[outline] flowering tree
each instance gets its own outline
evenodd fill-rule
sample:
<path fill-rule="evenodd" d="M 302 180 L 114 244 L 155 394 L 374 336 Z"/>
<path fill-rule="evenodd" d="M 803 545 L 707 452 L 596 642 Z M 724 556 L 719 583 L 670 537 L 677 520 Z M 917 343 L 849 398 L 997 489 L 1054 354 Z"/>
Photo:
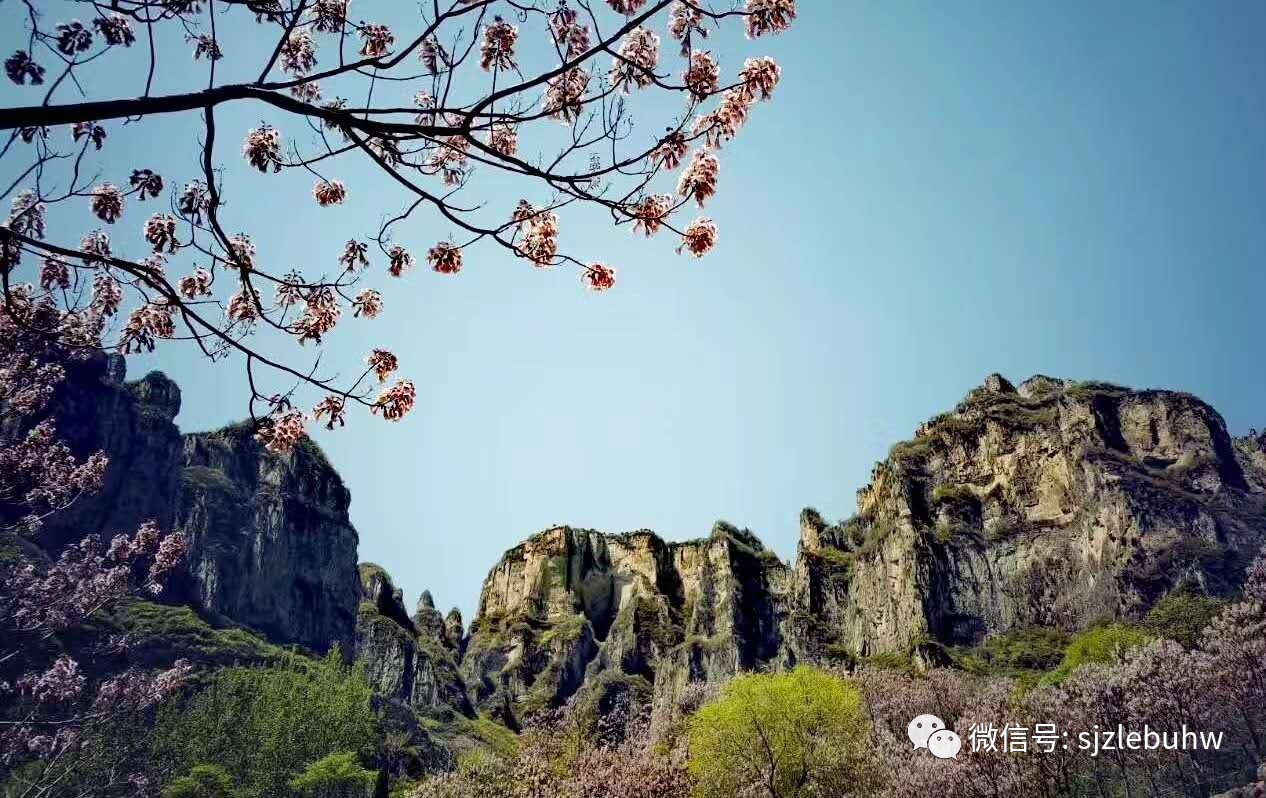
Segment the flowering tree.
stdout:
<path fill-rule="evenodd" d="M 719 227 L 707 217 L 678 221 L 688 206 L 703 208 L 718 190 L 719 151 L 736 136 L 757 103 L 770 98 L 781 76 L 773 59 L 756 56 L 727 71 L 706 44 L 733 22 L 753 40 L 788 29 L 796 15 L 796 0 L 445 0 L 421 3 L 407 31 L 385 24 L 397 4 L 365 2 L 352 13 L 348 0 L 65 0 L 58 19 L 30 0 L 7 4 L 9 25 L 26 29 L 25 45 L 7 57 L 4 71 L 32 101 L 0 110 L 11 213 L 0 233 L 0 268 L 5 299 L 55 297 L 61 314 L 55 332 L 78 345 L 148 352 L 162 339 L 188 338 L 213 360 L 235 353 L 246 362 L 252 417 L 264 416 L 259 438 L 274 451 L 285 451 L 315 418 L 330 428 L 343 425 L 349 402 L 396 421 L 417 401 L 413 382 L 394 378 L 398 360 L 386 349 L 373 349 L 364 367 L 345 380 L 262 345 L 249 334 L 263 328 L 302 344 L 320 345 L 347 313 L 370 320 L 385 311 L 384 290 L 364 283 L 403 277 L 422 259 L 439 275 L 461 273 L 478 242 L 500 247 L 535 268 L 572 266 L 590 290 L 609 290 L 616 280 L 613 266 L 563 249 L 561 212 L 589 205 L 645 237 L 668 231 L 679 237 L 677 250 L 699 258 L 714 247 Z M 333 209 L 358 189 L 338 177 L 352 158 L 370 164 L 403 201 L 375 230 L 338 233 L 317 276 L 271 269 L 272 253 L 257 251 L 249 230 L 235 231 L 224 208 L 233 191 L 221 168 L 239 142 L 247 165 L 267 175 L 295 169 L 312 175 L 312 202 Z M 101 161 L 120 136 L 145 135 L 147 120 L 179 113 L 196 117 L 201 132 L 182 175 L 161 175 L 142 162 L 123 169 Z M 136 84 L 96 101 L 69 96 L 83 76 L 134 49 L 144 53 Z M 250 130 L 225 130 L 217 122 L 229 104 L 251 104 L 271 117 Z M 51 219 L 60 204 L 91 214 L 98 225 L 79 238 Z M 400 233 L 405 222 L 427 214 L 449 232 L 438 240 L 412 241 Z M 480 173 L 517 187 L 509 203 L 481 200 Z M 204 67 L 180 70 L 186 91 L 159 93 L 154 85 L 190 55 Z M 633 128 L 632 107 L 641 100 L 663 119 L 660 128 Z M 295 390 L 306 385 L 322 396 L 309 412 L 294 409 Z M 681 98 L 675 111 L 664 112 L 655 95 Z M 225 81 L 221 76 L 245 69 L 252 78 Z M 661 55 L 663 47 L 679 51 L 676 66 Z M 250 38 L 265 42 L 250 53 Z"/>

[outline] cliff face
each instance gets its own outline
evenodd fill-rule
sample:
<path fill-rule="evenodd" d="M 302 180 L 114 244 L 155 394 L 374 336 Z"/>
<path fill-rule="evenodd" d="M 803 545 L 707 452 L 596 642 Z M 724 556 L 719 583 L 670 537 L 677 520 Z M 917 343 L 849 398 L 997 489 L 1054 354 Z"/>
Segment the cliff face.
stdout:
<path fill-rule="evenodd" d="M 243 426 L 182 436 L 174 422 L 180 408 L 180 389 L 167 377 L 154 372 L 135 382 L 126 382 L 122 358 L 100 358 L 72 366 L 53 404 L 59 433 L 78 456 L 103 449 L 110 459 L 102 493 L 78 500 L 69 511 L 50 518 L 41 533 L 41 542 L 52 551 L 87 534 L 110 536 L 155 518 L 164 530 L 183 529 L 192 544 L 184 572 L 173 580 L 164 598 L 188 602 L 214 615 L 255 628 L 276 643 L 301 645 L 321 652 L 338 643 L 348 651 L 353 643 L 359 594 L 356 570 L 357 533 L 348 520 L 350 493 L 314 444 L 306 443 L 284 458 L 265 453 Z"/>
<path fill-rule="evenodd" d="M 723 678 L 741 670 L 809 662 L 844 664 L 882 652 L 933 660 L 941 646 L 978 644 L 988 636 L 1036 625 L 1077 631 L 1104 619 L 1137 619 L 1165 592 L 1180 588 L 1220 595 L 1234 590 L 1245 565 L 1266 539 L 1266 436 L 1232 441 L 1219 414 L 1193 396 L 1035 377 L 1016 388 L 995 374 L 953 411 L 934 418 L 875 467 L 870 484 L 858 492 L 858 514 L 832 525 L 810 510 L 802 515 L 800 548 L 794 566 L 784 565 L 748 532 L 719 524 L 707 540 L 668 544 L 647 531 L 617 536 L 562 527 L 544 531 L 506 553 L 486 579 L 460 668 L 474 705 L 514 725 L 585 690 L 601 701 L 615 689 L 665 696 L 691 681 Z"/>

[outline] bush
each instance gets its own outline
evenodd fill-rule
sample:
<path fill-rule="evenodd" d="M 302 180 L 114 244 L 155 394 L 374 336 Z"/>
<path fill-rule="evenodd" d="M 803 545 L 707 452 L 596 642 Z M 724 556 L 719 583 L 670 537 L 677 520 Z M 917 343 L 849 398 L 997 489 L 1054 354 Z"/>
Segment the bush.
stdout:
<path fill-rule="evenodd" d="M 1189 650 L 1197 645 L 1204 629 L 1222 609 L 1223 602 L 1218 599 L 1201 595 L 1182 593 L 1169 593 L 1153 606 L 1144 620 L 1143 627 L 1153 634 L 1177 642 Z"/>
<path fill-rule="evenodd" d="M 227 668 L 216 673 L 206 687 L 183 703 L 169 702 L 160 712 L 155 729 L 152 760 L 160 771 L 158 781 L 200 763 L 212 762 L 222 766 L 237 782 L 243 798 L 284 795 L 288 785 L 307 765 L 331 754 L 348 752 L 365 757 L 372 753 L 376 737 L 376 717 L 371 707 L 372 690 L 359 668 L 346 665 L 336 649 L 323 660 L 311 661 L 294 655 L 279 667 Z"/>
<path fill-rule="evenodd" d="M 864 793 L 873 776 L 867 757 L 868 728 L 860 690 L 850 682 L 814 668 L 800 667 L 790 672 L 772 675 L 756 674 L 736 677 L 725 688 L 718 699 L 704 706 L 688 723 L 690 769 L 697 795 L 718 798 L 743 795 L 760 784 L 761 793 L 776 798 L 801 798 L 805 796 Z"/>
<path fill-rule="evenodd" d="M 1059 666 L 1046 681 L 1058 683 L 1078 668 L 1087 664 L 1115 665 L 1122 661 L 1126 652 L 1147 644 L 1153 636 L 1141 629 L 1122 624 L 1108 624 L 1080 633 L 1072 639 Z"/>
<path fill-rule="evenodd" d="M 359 765 L 356 754 L 351 752 L 341 752 L 329 755 L 308 765 L 300 775 L 291 780 L 290 788 L 305 798 L 368 798 L 375 786 L 375 774 Z"/>
<path fill-rule="evenodd" d="M 225 769 L 217 765 L 204 765 L 194 766 L 188 774 L 174 781 L 162 791 L 162 798 L 234 798 L 237 794 L 234 789 L 232 780 Z"/>

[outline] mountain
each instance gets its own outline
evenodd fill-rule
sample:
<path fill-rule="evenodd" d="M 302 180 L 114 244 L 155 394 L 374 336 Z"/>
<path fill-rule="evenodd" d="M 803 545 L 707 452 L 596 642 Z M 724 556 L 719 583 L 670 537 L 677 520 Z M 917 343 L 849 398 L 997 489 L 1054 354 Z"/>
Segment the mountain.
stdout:
<path fill-rule="evenodd" d="M 349 521 L 350 492 L 313 442 L 282 457 L 262 451 L 245 425 L 183 436 L 174 424 L 181 392 L 160 373 L 125 383 L 120 358 L 101 359 L 73 368 L 55 403 L 59 430 L 79 456 L 101 448 L 112 458 L 104 491 L 45 524 L 41 542 L 51 551 L 87 533 L 114 534 L 149 518 L 188 533 L 192 546 L 186 570 L 160 599 L 167 604 L 189 604 L 208 624 L 244 626 L 271 643 L 324 651 L 335 645 L 359 660 L 383 700 L 433 730 L 458 725 L 475 733 L 488 717 L 516 729 L 540 712 L 574 698 L 605 706 L 622 693 L 663 701 L 693 681 L 722 679 L 742 670 L 781 668 L 804 662 L 847 667 L 870 659 L 916 667 L 953 662 L 955 653 L 1000 635 L 1042 628 L 1074 633 L 1106 620 L 1138 621 L 1160 599 L 1177 590 L 1224 597 L 1236 591 L 1246 563 L 1266 541 L 1266 435 L 1232 439 L 1216 410 L 1189 394 L 1035 377 L 1017 386 L 994 374 L 953 409 L 920 426 L 912 439 L 896 444 L 857 494 L 857 514 L 835 523 L 805 509 L 796 561 L 785 564 L 749 531 L 721 522 L 699 541 L 667 542 L 646 530 L 617 534 L 561 526 L 542 531 L 506 552 L 488 573 L 469 630 L 456 610 L 442 616 L 425 593 L 411 614 L 384 567 L 356 562 L 357 533 Z"/>

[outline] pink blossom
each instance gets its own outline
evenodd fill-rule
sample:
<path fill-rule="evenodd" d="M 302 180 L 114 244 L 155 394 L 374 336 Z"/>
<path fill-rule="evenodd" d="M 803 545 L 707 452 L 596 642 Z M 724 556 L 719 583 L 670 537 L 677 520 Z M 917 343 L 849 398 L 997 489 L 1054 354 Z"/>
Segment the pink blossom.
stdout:
<path fill-rule="evenodd" d="M 375 373 L 380 383 L 384 381 L 398 369 L 398 361 L 395 355 L 387 350 L 379 349 L 373 349 L 366 359 L 366 363 Z"/>
<path fill-rule="evenodd" d="M 617 13 L 625 15 L 633 15 L 645 5 L 646 0 L 607 0 L 607 4 Z"/>
<path fill-rule="evenodd" d="M 95 18 L 92 23 L 108 45 L 130 47 L 135 41 L 135 36 L 130 21 L 125 17 L 119 14 L 110 14 L 106 16 Z"/>
<path fill-rule="evenodd" d="M 364 289 L 353 299 L 354 317 L 363 316 L 368 319 L 378 318 L 383 309 L 383 302 L 382 295 L 375 289 Z"/>
<path fill-rule="evenodd" d="M 283 455 L 288 453 L 302 440 L 306 437 L 306 418 L 302 412 L 292 411 L 263 421 L 255 433 L 255 439 L 264 445 L 265 449 L 272 454 Z"/>
<path fill-rule="evenodd" d="M 652 153 L 652 158 L 659 162 L 665 169 L 674 170 L 679 166 L 688 150 L 688 144 L 685 135 L 680 131 L 671 131 L 660 143 Z"/>
<path fill-rule="evenodd" d="M 716 193 L 717 181 L 719 170 L 719 163 L 715 155 L 705 150 L 697 150 L 689 167 L 682 174 L 678 184 L 677 191 L 680 196 L 688 198 L 693 196 L 700 207 L 704 206 L 707 200 Z"/>
<path fill-rule="evenodd" d="M 430 74 L 439 74 L 442 65 L 447 67 L 448 61 L 448 55 L 446 51 L 435 37 L 431 36 L 424 40 L 420 49 L 419 58 Z"/>
<path fill-rule="evenodd" d="M 18 50 L 5 61 L 5 71 L 11 82 L 24 86 L 29 78 L 31 85 L 41 85 L 44 81 L 45 68 L 37 63 L 24 50 Z"/>
<path fill-rule="evenodd" d="M 546 267 L 553 264 L 557 254 L 557 239 L 559 231 L 557 215 L 550 211 L 536 211 L 525 201 L 521 201 L 514 215 L 518 231 L 522 238 L 516 247 L 518 252 L 538 267 Z"/>
<path fill-rule="evenodd" d="M 712 250 L 716 243 L 718 232 L 717 226 L 711 219 L 702 218 L 692 221 L 683 232 L 682 243 L 677 250 L 680 254 L 683 248 L 696 258 L 702 257 Z"/>
<path fill-rule="evenodd" d="M 583 100 L 590 78 L 588 73 L 580 67 L 575 67 L 554 78 L 549 81 L 545 99 L 545 111 L 551 117 L 569 125 L 577 120 L 583 107 Z"/>
<path fill-rule="evenodd" d="M 43 259 L 40 269 L 40 286 L 45 290 L 50 290 L 54 288 L 68 289 L 71 284 L 69 266 L 64 261 L 52 257 Z"/>
<path fill-rule="evenodd" d="M 787 30 L 796 16 L 796 0 L 747 0 L 746 11 L 747 15 L 746 32 L 748 37 L 753 39 L 768 34 L 776 34 Z"/>
<path fill-rule="evenodd" d="M 113 184 L 106 182 L 92 189 L 91 202 L 91 210 L 98 218 L 107 223 L 112 224 L 122 215 L 124 207 L 124 198 L 120 189 Z"/>
<path fill-rule="evenodd" d="M 462 248 L 448 242 L 440 242 L 430 249 L 426 257 L 434 272 L 444 274 L 455 274 L 461 271 L 463 264 Z"/>
<path fill-rule="evenodd" d="M 355 240 L 349 240 L 344 246 L 343 252 L 339 256 L 338 262 L 348 273 L 355 273 L 368 267 L 369 263 L 367 255 L 368 248 L 365 243 Z"/>
<path fill-rule="evenodd" d="M 379 58 L 388 54 L 394 45 L 395 37 L 391 30 L 385 25 L 368 24 L 361 26 L 359 32 L 363 42 L 360 55 L 370 58 Z"/>
<path fill-rule="evenodd" d="M 181 278 L 178 287 L 180 294 L 187 299 L 193 299 L 203 296 L 210 296 L 211 292 L 212 275 L 208 270 L 202 267 L 196 267 L 192 275 Z"/>
<path fill-rule="evenodd" d="M 218 42 L 212 35 L 203 33 L 191 36 L 187 40 L 195 43 L 193 55 L 194 60 L 200 60 L 205 57 L 208 61 L 217 61 L 223 58 L 224 54 Z"/>
<path fill-rule="evenodd" d="M 347 20 L 348 0 L 317 0 L 312 8 L 313 26 L 315 30 L 325 33 L 337 33 L 342 31 Z"/>
<path fill-rule="evenodd" d="M 15 232 L 32 238 L 43 239 L 46 232 L 45 223 L 46 205 L 38 199 L 32 190 L 23 190 L 12 199 L 10 215 L 3 225 Z"/>
<path fill-rule="evenodd" d="M 65 55 L 73 57 L 78 53 L 85 52 L 91 48 L 93 39 L 91 31 L 78 20 L 74 20 L 69 23 L 61 23 L 55 26 L 56 36 L 56 45 L 58 50 Z"/>
<path fill-rule="evenodd" d="M 683 74 L 683 81 L 695 99 L 701 101 L 706 99 L 712 94 L 717 91 L 720 75 L 718 66 L 711 54 L 705 51 L 695 51 L 690 54 L 689 66 Z"/>
<path fill-rule="evenodd" d="M 280 64 L 283 71 L 296 76 L 303 76 L 310 72 L 317 64 L 315 45 L 311 35 L 306 29 L 301 28 L 292 32 L 283 44 L 280 51 Z"/>
<path fill-rule="evenodd" d="M 116 313 L 123 299 L 123 291 L 118 281 L 112 276 L 105 272 L 100 272 L 94 277 L 91 303 L 93 308 L 105 316 L 111 316 Z"/>
<path fill-rule="evenodd" d="M 266 124 L 249 132 L 243 144 L 243 155 L 251 166 L 263 173 L 267 173 L 270 167 L 275 174 L 281 171 L 282 165 L 280 148 L 281 142 L 281 135 L 277 129 Z"/>
<path fill-rule="evenodd" d="M 209 194 L 205 185 L 197 180 L 186 184 L 177 203 L 177 208 L 180 214 L 195 223 L 202 223 L 202 214 L 208 210 L 210 202 Z"/>
<path fill-rule="evenodd" d="M 507 157 L 512 157 L 516 154 L 518 147 L 518 137 L 516 128 L 512 123 L 498 122 L 493 125 L 489 140 L 489 147 L 495 151 Z"/>
<path fill-rule="evenodd" d="M 330 394 L 313 408 L 312 415 L 315 420 L 319 421 L 325 418 L 325 428 L 332 431 L 336 424 L 341 427 L 345 425 L 345 401 L 342 397 Z"/>
<path fill-rule="evenodd" d="M 230 320 L 249 324 L 258 319 L 259 315 L 257 307 L 258 297 L 254 289 L 248 289 L 244 284 L 238 291 L 231 296 L 226 309 L 226 315 Z"/>
<path fill-rule="evenodd" d="M 557 10 L 551 14 L 550 30 L 556 46 L 560 50 L 564 60 L 570 61 L 589 50 L 591 45 L 589 27 L 580 22 L 576 11 L 568 6 L 565 2 L 560 2 Z"/>
<path fill-rule="evenodd" d="M 257 249 L 248 235 L 244 233 L 239 233 L 228 240 L 228 257 L 232 264 L 241 270 L 248 271 L 254 268 Z"/>
<path fill-rule="evenodd" d="M 671 8 L 669 20 L 669 33 L 671 37 L 678 41 L 682 42 L 682 54 L 687 55 L 690 50 L 690 37 L 695 34 L 702 38 L 707 38 L 708 32 L 702 23 L 702 13 L 699 9 L 680 0 L 676 0 Z"/>
<path fill-rule="evenodd" d="M 588 265 L 581 274 L 582 282 L 591 290 L 597 292 L 608 290 L 615 285 L 615 268 L 596 262 Z"/>
<path fill-rule="evenodd" d="M 313 195 L 320 207 L 326 207 L 337 204 L 342 204 L 346 198 L 346 189 L 344 183 L 338 180 L 330 181 L 318 180 L 313 188 Z"/>
<path fill-rule="evenodd" d="M 671 195 L 661 194 L 647 195 L 632 211 L 632 215 L 635 220 L 634 231 L 640 232 L 649 237 L 657 233 L 672 208 L 673 203 Z"/>
<path fill-rule="evenodd" d="M 159 213 L 152 216 L 147 221 L 144 228 L 144 239 L 153 246 L 155 252 L 175 252 L 177 247 L 176 232 L 176 219 L 171 214 Z"/>
<path fill-rule="evenodd" d="M 169 339 L 175 336 L 175 328 L 172 314 L 174 309 L 164 302 L 150 302 L 132 310 L 121 334 L 118 348 L 121 353 L 128 354 L 154 350 L 156 339 Z"/>
<path fill-rule="evenodd" d="M 485 26 L 483 41 L 481 47 L 481 66 L 486 72 L 495 69 L 517 69 L 514 50 L 518 35 L 518 28 L 506 22 L 499 16 L 495 16 L 492 24 Z"/>
<path fill-rule="evenodd" d="M 138 199 L 144 201 L 149 198 L 157 197 L 162 193 L 164 186 L 163 178 L 149 169 L 133 170 L 129 179 L 129 183 L 137 192 Z"/>
<path fill-rule="evenodd" d="M 659 36 L 649 29 L 639 26 L 630 31 L 621 44 L 617 57 L 609 73 L 609 77 L 613 85 L 620 88 L 623 93 L 628 93 L 633 87 L 644 88 L 654 83 L 654 70 L 658 62 L 660 41 Z"/>
<path fill-rule="evenodd" d="M 95 122 L 89 121 L 79 122 L 73 124 L 72 133 L 73 140 L 77 141 L 83 138 L 93 143 L 97 151 L 101 150 L 107 137 L 105 129 L 100 125 Z"/>
<path fill-rule="evenodd" d="M 292 324 L 292 330 L 301 345 L 309 340 L 319 343 L 324 335 L 334 328 L 341 316 L 341 307 L 336 294 L 330 287 L 323 286 L 311 290 L 305 298 L 305 309 L 298 319 Z"/>
<path fill-rule="evenodd" d="M 404 274 L 412 270 L 415 264 L 414 258 L 405 248 L 397 244 L 389 248 L 387 252 L 389 263 L 388 273 L 394 277 L 400 277 Z"/>
<path fill-rule="evenodd" d="M 408 380 L 401 380 L 385 391 L 376 400 L 370 411 L 376 414 L 381 412 L 385 420 L 396 421 L 401 419 L 411 411 L 416 401 L 416 391 L 412 382 Z"/>
<path fill-rule="evenodd" d="M 739 74 L 746 90 L 753 96 L 762 100 L 770 100 L 781 76 L 781 69 L 773 59 L 768 57 L 748 58 Z"/>

